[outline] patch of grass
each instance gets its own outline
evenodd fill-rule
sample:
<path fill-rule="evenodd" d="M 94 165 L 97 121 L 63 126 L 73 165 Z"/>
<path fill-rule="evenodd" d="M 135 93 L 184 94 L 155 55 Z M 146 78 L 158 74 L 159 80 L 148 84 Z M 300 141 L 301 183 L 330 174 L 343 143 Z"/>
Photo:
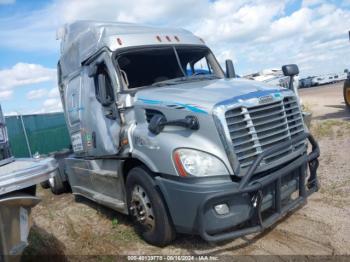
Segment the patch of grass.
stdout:
<path fill-rule="evenodd" d="M 340 198 L 345 199 L 348 195 L 348 188 L 350 188 L 350 179 L 346 179 L 341 181 L 336 181 L 332 182 L 327 185 L 323 185 L 320 189 L 320 193 L 329 195 L 330 197 L 335 198 Z"/>
<path fill-rule="evenodd" d="M 74 224 L 71 218 L 67 215 L 66 217 L 65 215 L 65 220 L 67 225 L 67 229 L 69 236 L 73 238 L 73 239 L 77 239 L 79 236 L 79 235 L 76 231 L 74 227 Z"/>
<path fill-rule="evenodd" d="M 317 121 L 313 121 L 311 125 L 311 131 L 315 136 L 317 138 L 329 137 L 333 137 L 335 134 L 337 137 L 341 137 L 345 135 L 350 135 L 350 122 L 346 121 L 336 120 L 331 120 Z"/>
<path fill-rule="evenodd" d="M 45 209 L 47 210 L 49 219 L 52 221 L 54 220 L 55 216 L 53 212 L 50 208 Z"/>
<path fill-rule="evenodd" d="M 312 113 L 311 106 L 310 104 L 303 102 L 302 106 L 301 104 L 302 110 L 303 111 L 307 112 Z"/>
<path fill-rule="evenodd" d="M 115 228 L 114 229 L 112 232 L 112 239 L 115 241 L 136 242 L 135 241 L 139 242 L 140 240 L 140 238 L 136 233 L 132 227 L 123 226 L 119 226 Z"/>
<path fill-rule="evenodd" d="M 77 240 L 78 244 L 79 245 L 83 248 L 91 250 L 94 249 L 95 243 L 96 245 L 99 241 L 99 237 L 93 232 L 92 228 L 86 227 L 84 227 L 81 231 Z"/>

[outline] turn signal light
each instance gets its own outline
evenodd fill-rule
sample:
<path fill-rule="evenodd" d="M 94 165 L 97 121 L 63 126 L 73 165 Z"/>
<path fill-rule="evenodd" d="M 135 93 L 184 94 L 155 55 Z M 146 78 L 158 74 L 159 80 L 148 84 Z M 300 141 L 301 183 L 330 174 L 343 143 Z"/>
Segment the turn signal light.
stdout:
<path fill-rule="evenodd" d="M 185 177 L 187 176 L 187 174 L 181 162 L 179 152 L 177 152 L 175 151 L 173 156 L 175 165 L 178 172 L 180 176 Z"/>

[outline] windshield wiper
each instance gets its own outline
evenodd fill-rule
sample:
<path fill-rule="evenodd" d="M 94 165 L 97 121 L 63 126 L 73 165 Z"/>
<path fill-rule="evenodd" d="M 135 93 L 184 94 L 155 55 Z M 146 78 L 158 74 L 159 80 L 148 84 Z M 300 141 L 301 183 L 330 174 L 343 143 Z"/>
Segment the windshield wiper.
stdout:
<path fill-rule="evenodd" d="M 177 82 L 185 81 L 184 80 L 185 77 L 177 77 L 179 78 L 175 78 L 162 81 L 156 82 L 150 85 L 153 86 L 157 86 L 172 85 L 177 84 Z"/>
<path fill-rule="evenodd" d="M 172 79 L 162 81 L 154 83 L 150 86 L 155 86 L 157 87 L 169 85 L 174 85 L 180 83 L 178 82 L 196 81 L 210 79 L 217 79 L 221 78 L 213 74 L 210 75 L 196 75 L 180 77 Z"/>
<path fill-rule="evenodd" d="M 192 80 L 200 80 L 213 79 L 217 79 L 221 78 L 213 74 L 202 74 L 198 75 L 193 75 L 188 77 L 192 79 L 190 80 L 194 79 Z"/>

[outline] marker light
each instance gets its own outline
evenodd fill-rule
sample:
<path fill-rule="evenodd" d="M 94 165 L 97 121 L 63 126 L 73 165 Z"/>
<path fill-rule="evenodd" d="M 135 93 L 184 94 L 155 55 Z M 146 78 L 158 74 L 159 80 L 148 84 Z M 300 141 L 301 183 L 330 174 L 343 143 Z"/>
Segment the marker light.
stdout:
<path fill-rule="evenodd" d="M 179 40 L 178 36 L 174 36 L 174 37 L 177 42 L 180 42 L 180 38 Z"/>
<path fill-rule="evenodd" d="M 158 36 L 156 36 L 156 39 L 160 42 L 162 42 L 161 38 L 158 34 Z"/>
<path fill-rule="evenodd" d="M 166 36 L 166 38 L 170 43 L 171 41 L 171 40 L 169 36 Z"/>
<path fill-rule="evenodd" d="M 117 41 L 119 45 L 122 45 L 122 42 L 120 38 L 117 38 Z"/>

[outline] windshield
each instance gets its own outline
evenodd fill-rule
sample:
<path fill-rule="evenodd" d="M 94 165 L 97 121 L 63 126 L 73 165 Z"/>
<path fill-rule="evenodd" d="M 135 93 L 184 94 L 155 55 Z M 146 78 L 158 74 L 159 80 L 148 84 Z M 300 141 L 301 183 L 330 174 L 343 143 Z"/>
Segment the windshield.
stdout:
<path fill-rule="evenodd" d="M 205 47 L 189 46 L 167 46 L 165 47 L 158 47 L 131 49 L 116 56 L 116 62 L 124 83 L 129 89 L 153 85 L 159 86 L 164 85 L 174 84 L 180 81 L 195 81 L 199 80 L 224 77 L 223 71 L 217 62 L 214 56 L 209 49 Z"/>

